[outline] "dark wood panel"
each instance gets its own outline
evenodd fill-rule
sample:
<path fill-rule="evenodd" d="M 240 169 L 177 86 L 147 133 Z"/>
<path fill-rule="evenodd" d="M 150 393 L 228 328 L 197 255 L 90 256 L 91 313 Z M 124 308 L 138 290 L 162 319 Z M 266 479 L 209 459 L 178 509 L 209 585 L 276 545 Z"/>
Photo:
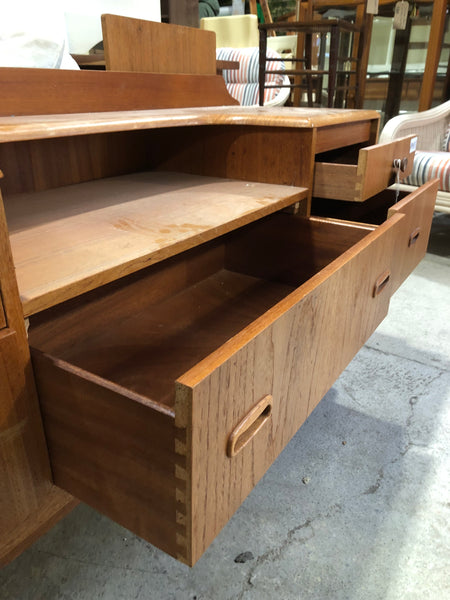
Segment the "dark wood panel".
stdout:
<path fill-rule="evenodd" d="M 215 106 L 239 104 L 228 94 L 223 77 L 214 75 L 200 75 L 104 72 L 43 69 L 9 68 L 0 68 L 0 85 L 2 92 L 0 115 L 8 116 L 56 114 L 188 107 Z"/>
<path fill-rule="evenodd" d="M 175 454 L 174 441 L 175 433 L 173 417 L 100 384 L 89 374 L 34 351 L 33 359 L 54 477 L 57 484 L 101 512 L 172 555 L 176 555 L 175 528 L 176 495 L 175 488 Z"/>

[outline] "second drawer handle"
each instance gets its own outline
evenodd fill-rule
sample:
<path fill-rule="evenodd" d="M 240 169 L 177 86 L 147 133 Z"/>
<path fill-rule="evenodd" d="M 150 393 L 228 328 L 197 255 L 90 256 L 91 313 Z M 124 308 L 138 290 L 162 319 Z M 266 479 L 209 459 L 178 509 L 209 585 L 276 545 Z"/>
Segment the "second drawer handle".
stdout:
<path fill-rule="evenodd" d="M 390 279 L 391 274 L 389 270 L 386 270 L 376 281 L 374 286 L 373 293 L 373 297 L 377 296 L 381 293 L 388 283 Z"/>
<path fill-rule="evenodd" d="M 272 410 L 273 399 L 271 395 L 267 395 L 255 405 L 232 431 L 228 439 L 226 452 L 228 457 L 232 458 L 241 451 L 267 422 L 271 416 Z"/>
<path fill-rule="evenodd" d="M 418 227 L 410 234 L 408 246 L 410 247 L 416 243 L 419 237 L 421 229 L 422 228 Z"/>

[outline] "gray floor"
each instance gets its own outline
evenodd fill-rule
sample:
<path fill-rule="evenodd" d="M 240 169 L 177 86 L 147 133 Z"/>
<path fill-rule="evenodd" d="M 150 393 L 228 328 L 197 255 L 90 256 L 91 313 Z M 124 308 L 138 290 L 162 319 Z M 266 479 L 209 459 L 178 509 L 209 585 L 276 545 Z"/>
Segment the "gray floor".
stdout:
<path fill-rule="evenodd" d="M 436 216 L 428 256 L 392 299 L 390 313 L 193 570 L 187 568 L 85 506 L 80 506 L 0 574 L 0 598 L 15 600 L 94 600 L 98 599 L 217 600 L 234 599 L 257 600 L 321 599 L 376 600 L 444 600 L 450 598 L 450 501 L 449 476 L 450 375 L 450 215 Z M 244 562 L 234 562 L 237 555 L 247 552 Z"/>

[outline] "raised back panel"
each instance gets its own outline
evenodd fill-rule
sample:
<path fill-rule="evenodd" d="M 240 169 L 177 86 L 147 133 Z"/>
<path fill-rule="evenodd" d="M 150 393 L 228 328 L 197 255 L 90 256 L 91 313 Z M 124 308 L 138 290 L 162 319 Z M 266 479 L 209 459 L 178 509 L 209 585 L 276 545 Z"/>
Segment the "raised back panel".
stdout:
<path fill-rule="evenodd" d="M 216 61 L 215 50 L 216 46 L 215 33 L 190 27 L 149 21 L 107 14 L 102 16 L 102 27 L 105 53 L 106 69 L 114 71 L 134 71 L 160 73 L 174 73 L 216 75 Z"/>

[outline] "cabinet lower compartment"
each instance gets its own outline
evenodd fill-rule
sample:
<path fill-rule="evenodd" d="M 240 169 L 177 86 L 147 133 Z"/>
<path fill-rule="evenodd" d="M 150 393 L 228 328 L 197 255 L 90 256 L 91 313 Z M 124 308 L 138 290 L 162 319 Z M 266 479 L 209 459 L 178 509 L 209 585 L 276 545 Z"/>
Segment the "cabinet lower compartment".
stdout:
<path fill-rule="evenodd" d="M 286 214 L 275 214 L 227 235 L 32 317 L 29 338 L 55 483 L 187 564 L 194 564 L 388 311 L 390 280 L 380 294 L 374 294 L 374 284 L 390 265 L 395 236 L 403 217 L 396 215 L 379 228 L 329 220 L 297 218 Z"/>

